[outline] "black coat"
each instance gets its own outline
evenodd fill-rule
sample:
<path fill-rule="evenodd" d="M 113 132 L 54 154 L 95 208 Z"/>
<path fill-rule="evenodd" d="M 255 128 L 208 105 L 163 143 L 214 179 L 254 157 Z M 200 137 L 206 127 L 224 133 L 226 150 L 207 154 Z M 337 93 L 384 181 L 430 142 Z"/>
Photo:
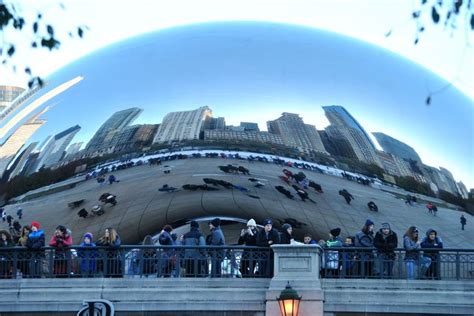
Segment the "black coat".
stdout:
<path fill-rule="evenodd" d="M 374 241 L 374 246 L 378 251 L 379 253 L 388 254 L 394 254 L 394 249 L 397 248 L 398 242 L 397 234 L 395 232 L 391 231 L 390 231 L 389 235 L 385 238 L 383 237 L 383 233 L 380 231 L 378 231 L 375 236 Z"/>
<path fill-rule="evenodd" d="M 239 245 L 254 246 L 258 245 L 257 244 L 257 237 L 259 233 L 260 232 L 256 231 L 253 236 L 247 233 L 247 232 L 243 235 L 245 236 L 240 236 L 238 242 Z"/>
<path fill-rule="evenodd" d="M 282 232 L 280 236 L 280 244 L 290 244 L 291 242 L 292 237 L 286 230 Z"/>
<path fill-rule="evenodd" d="M 257 246 L 264 247 L 269 247 L 274 244 L 278 244 L 280 243 L 280 239 L 279 234 L 275 229 L 272 229 L 268 234 L 268 236 L 265 231 L 265 230 L 260 231 L 258 235 L 257 236 Z M 268 241 L 272 241 L 271 245 Z"/>

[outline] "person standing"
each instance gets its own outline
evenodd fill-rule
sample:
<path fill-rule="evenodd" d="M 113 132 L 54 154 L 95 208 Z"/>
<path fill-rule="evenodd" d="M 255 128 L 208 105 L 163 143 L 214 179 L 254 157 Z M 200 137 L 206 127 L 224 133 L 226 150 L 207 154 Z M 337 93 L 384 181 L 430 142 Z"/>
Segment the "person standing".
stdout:
<path fill-rule="evenodd" d="M 270 248 L 271 245 L 280 243 L 280 239 L 279 235 L 277 231 L 273 229 L 273 223 L 271 219 L 265 219 L 263 222 L 264 229 L 257 235 L 257 246 Z M 262 258 L 266 255 L 266 260 L 259 261 L 259 274 L 263 277 L 273 277 L 273 260 L 274 258 L 273 251 L 269 249 L 269 250 L 266 254 L 262 254 Z"/>
<path fill-rule="evenodd" d="M 432 279 L 440 279 L 440 258 L 439 249 L 443 249 L 443 242 L 441 238 L 437 236 L 437 231 L 433 229 L 429 229 L 426 233 L 426 237 L 423 238 L 421 242 L 421 248 L 425 249 L 423 256 L 428 257 L 431 261 L 430 265 L 426 272 L 425 276 Z"/>
<path fill-rule="evenodd" d="M 215 218 L 209 222 L 209 228 L 211 232 L 207 239 L 208 241 L 207 245 L 217 247 L 213 249 L 209 249 L 211 258 L 211 277 L 221 277 L 222 272 L 221 267 L 222 261 L 224 260 L 225 252 L 223 249 L 218 249 L 225 244 L 225 239 L 222 231 L 220 227 L 221 221 L 219 218 Z"/>
<path fill-rule="evenodd" d="M 379 266 L 378 271 L 381 278 L 387 277 L 390 278 L 392 277 L 395 254 L 394 249 L 396 249 L 398 242 L 397 234 L 391 230 L 389 223 L 382 223 L 381 229 L 376 233 L 374 240 L 374 245 L 377 250 L 378 254 L 378 264 Z"/>
<path fill-rule="evenodd" d="M 9 248 L 14 246 L 12 239 L 10 235 L 7 231 L 1 229 L 0 234 L 0 249 L 3 249 L 0 253 L 0 279 L 6 278 L 10 278 L 11 277 L 12 267 L 12 263 L 13 253 L 9 252 L 10 251 L 5 251 L 5 248 Z"/>
<path fill-rule="evenodd" d="M 253 277 L 255 273 L 257 253 L 252 249 L 244 249 L 241 258 L 240 271 L 243 278 L 248 277 Z M 258 231 L 255 219 L 250 219 L 247 223 L 247 228 L 241 230 L 240 236 L 238 242 L 239 245 L 243 245 L 253 247 L 255 247 L 257 243 L 257 237 Z"/>
<path fill-rule="evenodd" d="M 324 274 L 326 276 L 331 276 L 331 277 L 339 275 L 339 252 L 336 250 L 329 250 L 332 248 L 338 248 L 342 247 L 343 243 L 340 237 L 339 237 L 341 230 L 339 227 L 332 229 L 329 233 L 329 238 L 322 247 L 325 249 L 324 255 L 325 253 L 325 266 L 326 270 Z"/>
<path fill-rule="evenodd" d="M 72 237 L 67 231 L 66 227 L 59 225 L 56 229 L 54 234 L 51 239 L 48 245 L 55 248 L 54 259 L 53 271 L 56 276 L 64 277 L 68 277 L 68 270 L 71 272 L 71 267 L 67 265 L 70 265 L 71 255 L 70 251 L 66 248 L 73 244 Z"/>
<path fill-rule="evenodd" d="M 104 235 L 97 241 L 97 246 L 103 246 L 108 248 L 102 253 L 105 258 L 105 269 L 104 273 L 105 277 L 121 277 L 123 272 L 121 261 L 121 254 L 119 248 L 121 244 L 121 240 L 116 230 L 110 227 L 105 229 Z"/>
<path fill-rule="evenodd" d="M 33 221 L 30 226 L 32 231 L 29 233 L 26 245 L 29 250 L 31 255 L 29 267 L 29 275 L 33 277 L 41 277 L 41 272 L 42 262 L 44 257 L 44 253 L 40 249 L 45 246 L 45 235 L 43 230 L 40 230 L 41 225 L 38 221 Z"/>
<path fill-rule="evenodd" d="M 23 210 L 20 208 L 19 207 L 16 213 L 18 217 L 18 219 L 22 219 L 23 214 Z"/>
<path fill-rule="evenodd" d="M 184 259 L 185 277 L 204 277 L 206 273 L 206 267 L 207 261 L 204 253 L 194 248 L 189 248 L 184 250 Z M 194 220 L 190 222 L 190 231 L 184 234 L 181 239 L 182 240 L 181 245 L 185 246 L 196 247 L 201 246 L 205 246 L 206 244 L 204 236 L 199 229 L 199 223 Z"/>
<path fill-rule="evenodd" d="M 460 218 L 460 222 L 462 227 L 462 230 L 464 230 L 464 227 L 467 223 L 467 221 L 463 213 Z"/>
<path fill-rule="evenodd" d="M 159 257 L 159 263 L 157 268 L 158 276 L 170 277 L 174 267 L 173 256 L 174 258 L 175 253 L 174 249 L 170 248 L 163 248 Z M 165 225 L 158 238 L 159 244 L 163 246 L 174 246 L 175 244 L 171 236 L 173 228 L 169 225 Z"/>
<path fill-rule="evenodd" d="M 419 233 L 418 229 L 414 226 L 410 226 L 406 232 L 403 238 L 403 242 L 405 250 L 405 258 L 407 274 L 407 279 L 412 280 L 415 278 L 415 268 L 421 265 L 421 275 L 424 275 L 431 263 L 431 259 L 428 257 L 423 257 L 420 263 L 420 253 L 421 243 L 418 237 Z"/>
<path fill-rule="evenodd" d="M 355 236 L 355 247 L 374 248 L 374 232 L 373 234 L 374 223 L 369 219 L 367 219 L 361 231 L 357 232 Z M 372 253 L 372 249 L 365 251 L 360 251 L 359 254 L 360 258 L 359 267 L 359 275 L 363 277 L 371 277 L 373 273 L 373 262 L 374 258 Z"/>
<path fill-rule="evenodd" d="M 292 227 L 290 224 L 286 223 L 282 225 L 282 231 L 280 235 L 280 243 L 283 244 L 291 244 L 291 240 L 293 239 L 292 234 Z"/>
<path fill-rule="evenodd" d="M 433 205 L 430 201 L 426 206 L 426 207 L 428 210 L 429 214 L 433 214 Z"/>
<path fill-rule="evenodd" d="M 79 247 L 84 247 L 78 250 L 78 257 L 81 258 L 81 265 L 80 269 L 81 271 L 81 275 L 87 277 L 93 277 L 96 273 L 98 256 L 96 248 L 97 246 L 93 241 L 93 237 L 92 233 L 87 232 L 83 235 L 83 239 Z"/>

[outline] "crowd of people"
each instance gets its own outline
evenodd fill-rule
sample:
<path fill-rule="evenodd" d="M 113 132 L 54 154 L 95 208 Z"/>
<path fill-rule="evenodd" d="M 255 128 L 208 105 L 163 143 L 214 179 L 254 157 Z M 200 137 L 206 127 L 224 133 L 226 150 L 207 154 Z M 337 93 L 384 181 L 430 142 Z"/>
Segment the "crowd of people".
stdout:
<path fill-rule="evenodd" d="M 19 236 L 12 236 L 5 230 L 0 231 L 0 248 L 19 246 L 25 248 L 16 262 L 16 269 L 13 269 L 13 261 L 8 252 L 0 251 L 0 278 L 11 278 L 14 270 L 26 277 L 40 277 L 44 269 L 45 250 L 41 248 L 47 245 L 54 249 L 54 262 L 49 272 L 58 277 L 68 277 L 71 273 L 86 276 L 122 277 L 128 268 L 127 274 L 146 276 L 171 277 L 221 277 L 223 273 L 224 261 L 230 258 L 230 262 L 239 277 L 271 277 L 273 273 L 273 253 L 269 248 L 276 244 L 303 245 L 315 245 L 322 249 L 321 276 L 329 277 L 394 278 L 394 265 L 397 259 L 401 260 L 402 253 L 396 250 L 398 245 L 398 234 L 391 229 L 390 223 L 382 223 L 379 229 L 374 233 L 374 222 L 368 218 L 361 230 L 343 240 L 340 236 L 342 231 L 339 227 L 329 230 L 327 240 L 315 241 L 310 234 L 304 235 L 302 242 L 296 240 L 293 234 L 293 227 L 288 223 L 283 224 L 280 231 L 275 228 L 271 219 L 265 219 L 259 227 L 254 219 L 248 220 L 246 227 L 240 231 L 237 244 L 243 247 L 238 254 L 231 255 L 224 246 L 231 246 L 226 243 L 219 217 L 208 222 L 210 232 L 206 237 L 200 230 L 199 223 L 193 220 L 189 223 L 190 231 L 178 237 L 169 224 L 165 226 L 155 240 L 149 234 L 145 237 L 139 250 L 127 252 L 120 248 L 121 240 L 116 230 L 112 228 L 105 229 L 104 234 L 95 241 L 91 233 L 86 232 L 77 247 L 70 248 L 73 244 L 71 231 L 61 224 L 57 226 L 47 244 L 45 234 L 37 220 L 23 227 Z M 404 234 L 402 243 L 405 251 L 403 259 L 407 279 L 421 278 L 440 279 L 440 250 L 445 245 L 435 229 L 429 229 L 422 238 L 416 226 L 410 226 Z M 123 263 L 128 255 L 130 263 L 127 268 Z"/>

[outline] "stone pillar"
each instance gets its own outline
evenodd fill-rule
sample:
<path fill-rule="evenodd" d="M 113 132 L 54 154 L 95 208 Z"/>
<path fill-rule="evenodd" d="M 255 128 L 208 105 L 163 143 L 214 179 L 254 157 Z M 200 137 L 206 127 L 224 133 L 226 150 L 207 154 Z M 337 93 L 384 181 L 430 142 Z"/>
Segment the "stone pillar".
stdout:
<path fill-rule="evenodd" d="M 321 250 L 319 246 L 313 245 L 273 245 L 271 247 L 274 253 L 274 276 L 271 281 L 269 288 L 266 294 L 266 316 L 279 316 L 280 314 L 278 303 L 276 299 L 289 281 L 292 288 L 295 289 L 302 298 L 300 305 L 299 316 L 323 316 L 323 304 L 324 296 L 319 278 Z"/>

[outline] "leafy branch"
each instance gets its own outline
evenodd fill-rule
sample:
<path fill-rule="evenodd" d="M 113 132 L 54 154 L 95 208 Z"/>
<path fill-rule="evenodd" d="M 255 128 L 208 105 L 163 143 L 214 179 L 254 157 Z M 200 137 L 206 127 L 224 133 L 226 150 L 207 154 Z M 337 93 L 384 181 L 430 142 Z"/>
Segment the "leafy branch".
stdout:
<path fill-rule="evenodd" d="M 0 2 L 0 35 L 2 35 L 0 49 L 1 64 L 7 67 L 11 66 L 12 71 L 16 72 L 16 65 L 10 62 L 13 57 L 21 48 L 17 44 L 18 38 L 23 37 L 31 38 L 30 46 L 34 49 L 46 49 L 50 51 L 59 49 L 61 45 L 61 40 L 57 37 L 54 26 L 45 20 L 42 13 L 38 13 L 34 19 L 28 19 L 15 4 Z M 28 86 L 30 88 L 37 85 L 41 86 L 45 83 L 40 77 L 35 75 L 30 67 L 26 66 L 23 70 L 29 77 Z M 71 38 L 83 38 L 85 32 L 89 28 L 86 26 L 77 26 L 73 31 L 67 32 Z M 60 4 L 61 9 L 65 9 L 64 5 Z"/>

